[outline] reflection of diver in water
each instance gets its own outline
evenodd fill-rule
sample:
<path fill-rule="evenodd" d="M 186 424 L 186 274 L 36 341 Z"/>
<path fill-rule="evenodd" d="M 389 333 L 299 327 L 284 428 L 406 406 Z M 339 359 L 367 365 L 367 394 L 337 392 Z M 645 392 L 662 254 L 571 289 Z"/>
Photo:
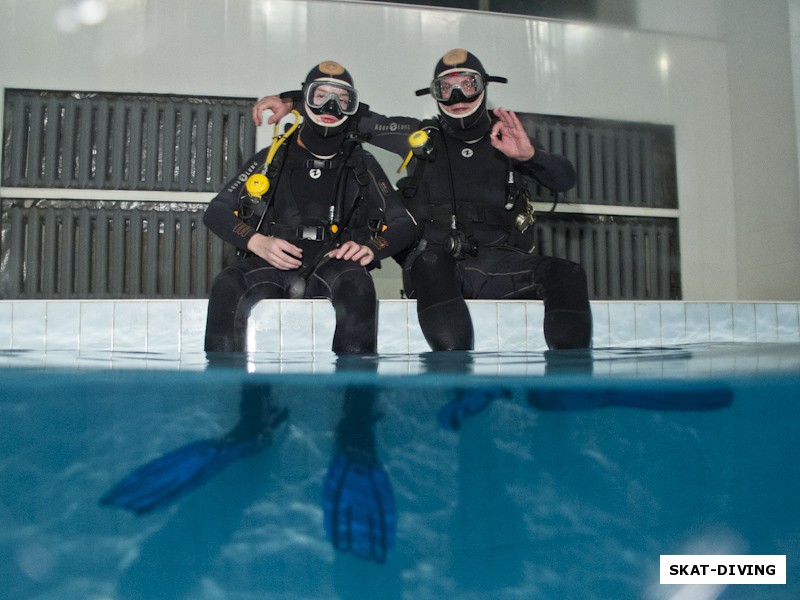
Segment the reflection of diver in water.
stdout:
<path fill-rule="evenodd" d="M 198 440 L 170 452 L 136 469 L 111 488 L 100 500 L 100 504 L 127 509 L 140 515 L 165 507 L 212 478 L 234 461 L 256 453 L 272 443 L 272 432 L 288 417 L 287 408 L 278 406 L 271 398 L 270 388 L 252 384 L 244 384 L 242 392 L 239 421 L 233 429 L 220 438 Z"/>

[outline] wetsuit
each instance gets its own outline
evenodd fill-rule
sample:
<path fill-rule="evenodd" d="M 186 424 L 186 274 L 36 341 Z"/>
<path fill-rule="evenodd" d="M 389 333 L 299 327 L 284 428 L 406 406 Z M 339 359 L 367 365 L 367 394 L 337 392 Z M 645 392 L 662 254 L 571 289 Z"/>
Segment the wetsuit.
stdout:
<path fill-rule="evenodd" d="M 258 232 L 287 240 L 303 250 L 303 270 L 312 266 L 325 250 L 330 249 L 329 216 L 331 206 L 335 201 L 339 169 L 343 161 L 342 152 L 330 160 L 321 160 L 299 145 L 294 137 L 288 143 L 282 171 L 271 197 L 270 207 Z M 410 245 L 414 238 L 414 223 L 379 165 L 371 155 L 357 146 L 348 164 L 341 213 L 345 229 L 340 241 L 352 240 L 370 247 L 376 257 L 372 266 Z M 209 300 L 205 347 L 207 352 L 240 352 L 246 349 L 246 326 L 252 307 L 262 299 L 288 298 L 300 275 L 299 270 L 279 270 L 258 256 L 250 254 L 224 270 L 214 280 Z M 376 351 L 376 296 L 373 282 L 368 270 L 355 261 L 330 259 L 322 261 L 308 278 L 303 298 L 329 298 L 335 309 L 336 325 L 332 350 L 341 353 L 371 353 Z M 217 235 L 243 252 L 247 250 L 247 242 L 256 232 L 253 225 L 244 222 L 237 215 L 247 176 L 264 165 L 267 149 L 263 149 L 249 160 L 234 179 L 209 203 L 203 222 Z M 344 221 L 352 213 L 349 224 Z"/>
<path fill-rule="evenodd" d="M 436 122 L 439 139 L 419 181 L 414 182 L 413 171 L 421 167 L 422 160 L 413 160 L 410 167 L 411 177 L 398 182 L 406 204 L 420 226 L 422 241 L 403 263 L 404 287 L 409 298 L 416 298 L 419 323 L 432 350 L 468 350 L 474 347 L 472 323 L 464 299 L 540 299 L 545 303 L 544 336 L 550 349 L 582 348 L 590 346 L 592 323 L 585 272 L 579 265 L 562 259 L 536 256 L 514 246 L 514 219 L 521 209 L 519 204 L 511 211 L 505 211 L 509 159 L 493 147 L 487 133 L 470 143 L 461 132 L 449 129 L 445 123 Z M 557 192 L 566 191 L 576 183 L 575 169 L 566 157 L 548 153 L 538 140 L 532 139 L 535 156 L 526 162 L 512 161 L 514 170 Z M 361 120 L 359 130 L 372 135 L 370 143 L 402 156 L 408 153 L 408 134 L 420 128 L 420 121 L 403 117 L 387 117 L 373 113 Z M 455 259 L 442 245 L 450 229 L 454 197 L 458 227 L 465 234 L 468 248 L 463 258 Z M 414 190 L 406 189 L 410 179 Z"/>

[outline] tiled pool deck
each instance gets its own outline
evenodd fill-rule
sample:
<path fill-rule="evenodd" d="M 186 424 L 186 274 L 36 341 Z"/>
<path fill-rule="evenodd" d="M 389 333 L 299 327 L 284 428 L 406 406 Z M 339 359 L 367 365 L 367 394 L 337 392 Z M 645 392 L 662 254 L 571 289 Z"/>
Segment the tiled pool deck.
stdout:
<path fill-rule="evenodd" d="M 0 349 L 183 353 L 202 352 L 207 300 L 66 301 L 0 301 Z M 592 303 L 594 322 L 593 344 L 595 348 L 619 348 L 726 342 L 800 343 L 800 303 L 748 302 L 724 303 L 676 302 L 627 302 L 597 301 Z M 308 353 L 329 351 L 334 327 L 333 308 L 325 299 L 304 301 L 262 301 L 252 313 L 250 331 L 250 350 L 257 352 Z M 475 328 L 476 352 L 532 352 L 546 350 L 542 332 L 543 304 L 535 301 L 468 301 Z M 379 353 L 425 353 L 428 348 L 417 323 L 415 302 L 406 300 L 382 300 L 379 304 Z"/>

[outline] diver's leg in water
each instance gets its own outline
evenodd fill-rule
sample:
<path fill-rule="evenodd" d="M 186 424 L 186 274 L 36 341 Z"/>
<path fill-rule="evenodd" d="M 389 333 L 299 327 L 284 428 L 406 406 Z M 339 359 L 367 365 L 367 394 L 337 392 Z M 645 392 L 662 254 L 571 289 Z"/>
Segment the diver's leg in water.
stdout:
<path fill-rule="evenodd" d="M 360 559 L 385 563 L 395 542 L 397 519 L 396 506 L 391 482 L 378 456 L 375 435 L 375 424 L 381 415 L 375 404 L 377 391 L 372 385 L 351 385 L 346 388 L 341 418 L 336 428 L 336 447 L 323 484 L 323 522 L 326 535 L 337 550 L 351 553 Z"/>
<path fill-rule="evenodd" d="M 337 353 L 354 353 L 358 354 L 375 353 L 377 348 L 377 299 L 373 281 L 368 271 L 356 262 L 343 260 L 330 260 L 319 267 L 309 280 L 305 297 L 319 297 L 328 298 L 333 305 L 336 317 L 336 326 L 331 350 Z"/>
<path fill-rule="evenodd" d="M 549 349 L 565 349 L 588 348 L 591 342 L 592 322 L 585 272 L 578 264 L 558 258 L 533 256 L 510 248 L 482 248 L 477 257 L 467 260 L 464 267 L 465 288 L 470 297 L 484 299 L 543 299 L 545 313 L 544 322 L 544 336 Z"/>
<path fill-rule="evenodd" d="M 257 302 L 263 299 L 284 297 L 286 293 L 283 273 L 257 257 L 248 257 L 223 270 L 214 280 L 209 298 L 205 339 L 205 350 L 209 353 L 246 351 L 246 336 L 247 322 L 251 311 Z"/>
<path fill-rule="evenodd" d="M 425 338 L 433 351 L 472 350 L 474 346 L 474 335 L 471 317 L 462 293 L 456 260 L 441 249 L 427 249 L 409 256 L 403 272 L 405 290 L 409 298 L 416 298 L 419 323 Z"/>
<path fill-rule="evenodd" d="M 256 440 L 259 445 L 269 445 L 272 440 L 272 434 L 275 428 L 287 418 L 289 410 L 272 397 L 272 390 L 270 386 L 259 383 L 244 382 L 242 388 L 240 403 L 240 416 L 236 426 L 221 439 L 222 444 L 233 444 L 248 440 Z"/>
<path fill-rule="evenodd" d="M 566 260 L 550 257 L 542 257 L 537 262 L 535 278 L 540 284 L 545 308 L 544 325 L 544 336 L 550 350 L 587 348 L 591 345 L 592 331 L 592 318 L 588 296 L 588 291 L 585 271 L 580 265 Z"/>

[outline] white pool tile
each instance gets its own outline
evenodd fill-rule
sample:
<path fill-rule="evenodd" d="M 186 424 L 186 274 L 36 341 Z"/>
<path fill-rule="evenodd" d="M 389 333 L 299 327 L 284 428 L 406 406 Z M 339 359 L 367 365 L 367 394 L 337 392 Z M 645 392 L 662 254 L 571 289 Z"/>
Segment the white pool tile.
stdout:
<path fill-rule="evenodd" d="M 733 342 L 733 316 L 732 305 L 728 303 L 712 303 L 708 305 L 709 313 L 710 335 L 710 341 L 715 342 Z"/>
<path fill-rule="evenodd" d="M 114 352 L 127 351 L 141 351 L 147 347 L 147 303 L 138 301 L 115 301 L 114 305 L 113 330 L 113 348 Z"/>
<path fill-rule="evenodd" d="M 505 351 L 524 351 L 527 347 L 527 319 L 525 303 L 512 301 L 497 302 L 497 346 Z"/>
<path fill-rule="evenodd" d="M 11 349 L 12 345 L 13 303 L 9 301 L 0 301 L 0 349 Z"/>
<path fill-rule="evenodd" d="M 207 300 L 180 301 L 0 301 L 0 348 L 16 348 L 93 351 L 138 352 L 145 348 L 155 352 L 201 352 L 203 347 Z M 591 306 L 594 321 L 593 344 L 595 348 L 640 346 L 733 341 L 800 342 L 800 303 L 754 303 L 612 302 L 594 301 Z M 248 335 L 253 344 L 250 349 L 265 352 L 329 352 L 335 326 L 334 312 L 329 302 L 322 300 L 303 301 L 262 301 L 253 310 Z M 542 328 L 544 309 L 539 301 L 467 301 L 473 321 L 477 351 L 542 351 L 546 349 Z M 415 301 L 387 300 L 379 303 L 379 351 L 388 354 L 422 353 L 430 351 L 418 324 Z"/>
<path fill-rule="evenodd" d="M 43 301 L 15 301 L 12 308 L 13 312 L 12 335 L 12 347 L 20 349 L 44 350 L 46 346 L 46 311 L 47 303 Z"/>
<path fill-rule="evenodd" d="M 635 337 L 636 345 L 640 347 L 645 346 L 661 346 L 661 320 L 660 307 L 658 303 L 636 303 L 634 306 L 635 330 Z"/>
<path fill-rule="evenodd" d="M 778 331 L 778 342 L 795 342 L 800 341 L 800 304 L 790 304 L 782 303 L 777 305 Z"/>
<path fill-rule="evenodd" d="M 542 302 L 529 302 L 525 304 L 526 312 L 526 320 L 527 324 L 526 329 L 526 350 L 531 351 L 542 351 L 547 350 L 547 345 L 545 340 L 543 327 L 544 319 L 544 307 Z"/>
<path fill-rule="evenodd" d="M 281 302 L 277 300 L 266 300 L 258 303 L 252 310 L 248 323 L 248 350 L 260 352 L 281 352 L 281 312 L 280 308 Z"/>
<path fill-rule="evenodd" d="M 626 302 L 611 302 L 609 307 L 610 347 L 627 347 L 634 346 L 636 338 L 635 323 L 635 308 L 634 303 Z"/>
<path fill-rule="evenodd" d="M 78 350 L 80 339 L 80 301 L 47 301 L 46 350 Z"/>
<path fill-rule="evenodd" d="M 490 301 L 475 300 L 468 303 L 470 314 L 472 319 L 475 342 L 474 347 L 475 351 L 484 352 L 493 352 L 498 350 L 498 312 L 497 307 L 498 303 Z"/>
<path fill-rule="evenodd" d="M 313 300 L 312 305 L 313 331 L 313 352 L 332 352 L 332 343 L 335 331 L 335 312 L 332 304 L 327 300 Z"/>
<path fill-rule="evenodd" d="M 79 330 L 81 352 L 102 351 L 107 352 L 113 350 L 114 330 L 114 301 L 80 301 L 80 319 Z"/>
<path fill-rule="evenodd" d="M 407 376 L 415 374 L 412 370 L 409 361 L 381 359 L 378 364 L 378 372 L 381 375 L 396 376 Z M 379 352 L 385 352 L 379 348 Z"/>
<path fill-rule="evenodd" d="M 416 353 L 429 352 L 430 348 L 425 338 L 419 325 L 419 321 L 416 308 L 416 301 L 410 301 L 408 308 L 408 327 L 409 353 Z"/>
<path fill-rule="evenodd" d="M 679 345 L 685 342 L 686 328 L 686 318 L 685 305 L 680 302 L 664 302 L 660 304 L 661 340 L 662 345 Z"/>
<path fill-rule="evenodd" d="M 412 304 L 402 300 L 387 300 L 379 302 L 378 317 L 378 351 L 382 353 L 409 353 L 409 308 Z M 411 315 L 416 321 L 416 314 Z"/>
<path fill-rule="evenodd" d="M 733 315 L 733 342 L 745 342 L 755 340 L 756 332 L 756 318 L 755 305 L 751 303 L 735 303 L 732 305 Z"/>
<path fill-rule="evenodd" d="M 311 302 L 300 302 L 288 300 L 280 303 L 281 316 L 280 320 L 281 328 L 281 352 L 313 352 L 313 315 Z"/>
<path fill-rule="evenodd" d="M 181 348 L 180 342 L 181 336 L 181 303 L 177 301 L 152 301 L 147 303 L 147 352 L 174 353 L 180 352 Z"/>
<path fill-rule="evenodd" d="M 591 302 L 591 308 L 593 323 L 592 346 L 595 348 L 606 348 L 610 346 L 610 333 L 609 304 L 606 302 Z"/>
<path fill-rule="evenodd" d="M 201 353 L 204 349 L 204 342 L 208 300 L 185 300 L 180 302 L 180 347 L 182 353 Z"/>
<path fill-rule="evenodd" d="M 687 303 L 685 307 L 686 311 L 686 343 L 706 343 L 710 341 L 709 309 L 708 304 L 702 303 Z"/>
<path fill-rule="evenodd" d="M 773 343 L 778 341 L 778 321 L 776 304 L 772 303 L 759 303 L 755 305 L 756 325 L 756 342 Z"/>

